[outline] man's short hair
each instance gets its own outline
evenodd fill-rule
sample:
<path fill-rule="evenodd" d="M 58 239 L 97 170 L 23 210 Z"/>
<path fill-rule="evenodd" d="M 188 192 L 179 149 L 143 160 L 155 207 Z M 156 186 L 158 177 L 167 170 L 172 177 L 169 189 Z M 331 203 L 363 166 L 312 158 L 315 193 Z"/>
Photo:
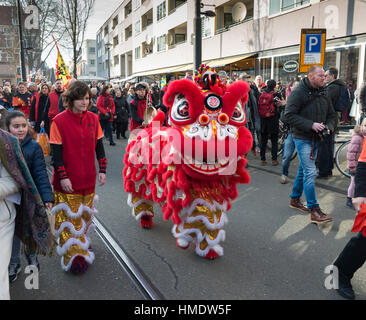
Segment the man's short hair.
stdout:
<path fill-rule="evenodd" d="M 338 73 L 339 73 L 337 68 L 333 67 L 331 67 L 326 71 L 328 71 L 330 75 L 334 76 L 334 79 L 337 79 L 338 77 Z"/>
<path fill-rule="evenodd" d="M 245 72 L 244 72 L 240 74 L 239 79 L 242 80 L 249 79 L 252 77 L 250 75 Z"/>
<path fill-rule="evenodd" d="M 318 69 L 322 69 L 324 68 L 320 65 L 314 65 L 310 66 L 310 67 L 308 71 L 308 74 L 312 74 L 313 73 Z"/>

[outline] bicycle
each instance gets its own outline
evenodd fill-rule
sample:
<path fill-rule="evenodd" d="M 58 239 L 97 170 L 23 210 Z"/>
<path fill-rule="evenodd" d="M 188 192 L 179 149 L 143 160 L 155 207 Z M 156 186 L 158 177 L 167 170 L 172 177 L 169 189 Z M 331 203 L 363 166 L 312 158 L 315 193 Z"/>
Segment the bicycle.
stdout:
<path fill-rule="evenodd" d="M 349 178 L 351 177 L 347 167 L 347 156 L 348 146 L 351 140 L 351 137 L 347 137 L 346 140 L 337 141 L 334 143 L 340 143 L 340 145 L 337 149 L 334 156 L 334 161 L 338 170 L 345 176 Z M 339 128 L 340 130 L 345 129 L 352 129 L 355 127 L 353 126 L 340 126 Z"/>

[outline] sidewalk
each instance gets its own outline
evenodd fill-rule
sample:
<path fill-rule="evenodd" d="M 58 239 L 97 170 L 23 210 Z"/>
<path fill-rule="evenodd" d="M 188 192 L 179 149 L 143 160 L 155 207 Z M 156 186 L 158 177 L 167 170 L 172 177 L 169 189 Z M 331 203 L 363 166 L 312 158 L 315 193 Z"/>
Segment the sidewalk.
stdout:
<path fill-rule="evenodd" d="M 316 186 L 322 188 L 335 192 L 342 194 L 346 197 L 350 179 L 346 177 L 340 173 L 334 164 L 333 176 L 327 179 L 316 179 Z M 263 166 L 261 165 L 259 152 L 255 157 L 252 152 L 248 152 L 247 158 L 249 166 L 259 170 L 265 171 L 273 174 L 278 175 L 278 184 L 281 176 L 281 165 L 282 157 L 278 157 L 279 165 L 277 166 L 272 166 L 271 157 L 270 152 L 267 152 L 266 155 L 267 165 Z M 297 172 L 299 163 L 298 156 L 295 159 L 291 161 L 289 172 L 290 183 L 294 182 Z"/>

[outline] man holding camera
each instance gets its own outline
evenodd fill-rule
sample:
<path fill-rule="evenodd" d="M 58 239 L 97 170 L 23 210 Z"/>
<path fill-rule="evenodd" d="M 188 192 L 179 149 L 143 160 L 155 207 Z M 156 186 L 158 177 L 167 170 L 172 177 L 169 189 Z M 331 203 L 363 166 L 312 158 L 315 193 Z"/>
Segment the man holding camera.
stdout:
<path fill-rule="evenodd" d="M 329 135 L 336 127 L 337 123 L 337 116 L 330 100 L 327 96 L 324 87 L 325 74 L 322 66 L 317 65 L 310 67 L 307 77 L 302 80 L 298 86 L 289 97 L 287 103 L 285 110 L 285 121 L 290 125 L 298 155 L 300 160 L 298 172 L 294 182 L 291 196 L 290 207 L 295 208 L 301 211 L 311 213 L 311 222 L 318 224 L 332 221 L 332 218 L 328 216 L 321 210 L 316 198 L 315 187 L 315 182 L 317 174 L 315 162 L 316 157 L 320 140 L 325 136 Z M 300 198 L 304 191 L 307 202 L 307 208 L 302 204 Z"/>

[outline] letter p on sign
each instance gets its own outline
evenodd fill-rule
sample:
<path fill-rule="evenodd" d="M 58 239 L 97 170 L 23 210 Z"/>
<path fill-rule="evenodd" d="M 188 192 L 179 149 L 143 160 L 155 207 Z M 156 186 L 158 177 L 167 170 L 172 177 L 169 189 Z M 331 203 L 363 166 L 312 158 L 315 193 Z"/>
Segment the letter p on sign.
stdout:
<path fill-rule="evenodd" d="M 320 53 L 321 51 L 321 35 L 315 34 L 311 34 L 313 35 L 306 35 L 306 45 L 305 52 L 308 53 Z"/>

